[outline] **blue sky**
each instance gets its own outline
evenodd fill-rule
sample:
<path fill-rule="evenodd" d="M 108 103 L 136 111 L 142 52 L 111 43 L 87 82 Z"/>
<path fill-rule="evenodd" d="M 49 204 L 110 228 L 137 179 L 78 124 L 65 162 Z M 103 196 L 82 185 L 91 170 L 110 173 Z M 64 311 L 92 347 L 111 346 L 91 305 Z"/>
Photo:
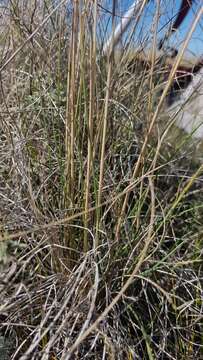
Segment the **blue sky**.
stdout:
<path fill-rule="evenodd" d="M 170 39 L 169 45 L 172 45 L 179 49 L 189 29 L 194 18 L 196 12 L 201 5 L 202 0 L 196 0 L 193 5 L 189 13 L 179 29 Z M 135 37 L 139 38 L 143 40 L 144 39 L 151 34 L 151 28 L 153 19 L 156 9 L 156 0 L 151 0 L 146 7 L 144 14 L 137 29 Z M 159 35 L 161 38 L 169 25 L 170 20 L 177 13 L 181 3 L 181 0 L 161 0 L 161 14 L 159 28 L 163 28 L 162 32 Z M 187 53 L 193 56 L 199 56 L 203 55 L 203 19 L 201 19 L 193 35 L 189 45 Z M 133 3 L 133 0 L 117 0 L 118 5 L 117 14 L 124 14 L 125 10 Z M 106 0 L 106 6 L 110 9 L 112 4 L 112 0 Z"/>

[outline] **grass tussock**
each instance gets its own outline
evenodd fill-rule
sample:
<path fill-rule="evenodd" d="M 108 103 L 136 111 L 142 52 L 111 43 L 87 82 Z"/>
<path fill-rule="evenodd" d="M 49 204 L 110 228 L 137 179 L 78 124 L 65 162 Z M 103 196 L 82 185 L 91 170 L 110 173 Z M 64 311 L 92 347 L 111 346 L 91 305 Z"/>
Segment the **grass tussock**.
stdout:
<path fill-rule="evenodd" d="M 196 146 L 190 137 L 180 133 L 174 142 L 174 121 L 164 111 L 164 102 L 180 58 L 176 62 L 166 83 L 164 77 L 165 65 L 155 60 L 159 11 L 158 7 L 153 25 L 154 32 L 151 68 L 146 66 L 135 58 L 133 64 L 128 55 L 129 43 L 124 49 L 119 62 L 112 47 L 107 57 L 102 55 L 102 45 L 107 37 L 105 12 L 99 1 L 63 2 L 60 6 L 53 2 L 38 1 L 10 1 L 9 5 L 1 8 L 3 29 L 0 34 L 1 70 L 0 155 L 1 167 L 0 190 L 1 231 L 0 252 L 0 358 L 5 359 L 129 359 L 202 359 L 202 245 L 203 186 L 202 165 L 193 157 Z M 116 20 L 114 15 L 108 15 L 114 29 Z M 184 43 L 182 53 L 189 38 Z"/>

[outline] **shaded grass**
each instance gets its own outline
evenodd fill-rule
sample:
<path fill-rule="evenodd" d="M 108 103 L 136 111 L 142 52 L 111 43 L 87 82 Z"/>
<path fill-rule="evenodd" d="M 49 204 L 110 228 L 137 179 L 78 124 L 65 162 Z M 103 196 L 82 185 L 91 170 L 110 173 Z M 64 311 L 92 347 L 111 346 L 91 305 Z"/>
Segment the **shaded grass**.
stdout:
<path fill-rule="evenodd" d="M 2 57 L 7 65 L 1 75 L 1 143 L 0 148 L 2 169 L 1 184 L 1 225 L 2 243 L 0 260 L 2 265 L 1 287 L 0 330 L 5 338 L 15 338 L 11 359 L 67 359 L 71 358 L 108 359 L 201 359 L 202 353 L 202 249 L 202 167 L 193 161 L 192 139 L 183 135 L 175 147 L 168 137 L 170 119 L 165 115 L 166 123 L 160 124 L 164 100 L 173 78 L 172 72 L 163 94 L 159 92 L 164 81 L 154 60 L 151 70 L 136 61 L 133 65 L 124 52 L 122 66 L 115 61 L 113 49 L 107 59 L 102 56 L 97 37 L 97 26 L 100 19 L 96 3 L 86 1 L 82 12 L 77 2 L 71 4 L 66 10 L 62 7 L 54 12 L 50 2 L 35 2 L 25 9 L 22 2 L 12 2 L 7 31 L 11 49 L 10 53 L 2 49 Z M 47 17 L 47 22 L 29 41 L 25 40 Z M 16 50 L 18 55 L 8 60 Z M 26 41 L 26 45 L 18 51 Z"/>

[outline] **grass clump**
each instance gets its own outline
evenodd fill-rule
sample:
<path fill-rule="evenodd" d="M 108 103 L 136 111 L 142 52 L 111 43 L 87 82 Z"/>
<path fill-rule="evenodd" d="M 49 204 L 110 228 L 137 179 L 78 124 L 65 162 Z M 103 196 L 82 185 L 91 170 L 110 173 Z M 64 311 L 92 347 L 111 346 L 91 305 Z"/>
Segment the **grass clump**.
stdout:
<path fill-rule="evenodd" d="M 189 359 L 202 358 L 202 167 L 193 160 L 192 139 L 182 134 L 179 144 L 170 144 L 168 135 L 174 121 L 166 113 L 164 125 L 160 123 L 165 98 L 174 74 L 164 84 L 159 65 L 152 61 L 150 68 L 139 62 L 136 57 L 131 71 L 132 59 L 128 57 L 126 46 L 118 64 L 113 49 L 106 59 L 102 53 L 101 38 L 106 36 L 104 13 L 99 3 L 90 1 L 55 4 L 50 1 L 33 1 L 27 7 L 23 1 L 13 1 L 2 10 L 5 31 L 1 34 L 1 127 L 0 131 L 1 177 L 1 237 L 0 256 L 1 274 L 0 338 L 4 342 L 11 338 L 13 345 L 9 352 L 10 359 Z M 167 89 L 160 95 L 160 87 Z M 112 28 L 116 19 L 112 16 Z"/>

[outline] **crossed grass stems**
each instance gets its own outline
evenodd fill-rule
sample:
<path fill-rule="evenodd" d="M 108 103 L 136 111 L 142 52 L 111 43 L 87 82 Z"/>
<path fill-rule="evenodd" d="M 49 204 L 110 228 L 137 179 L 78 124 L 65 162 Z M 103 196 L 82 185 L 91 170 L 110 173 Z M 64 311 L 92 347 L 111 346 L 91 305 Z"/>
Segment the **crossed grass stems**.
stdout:
<path fill-rule="evenodd" d="M 70 359 L 74 358 L 147 359 L 186 359 L 201 358 L 202 306 L 202 266 L 201 262 L 202 234 L 202 167 L 192 159 L 194 146 L 190 136 L 180 135 L 176 144 L 170 145 L 167 138 L 173 131 L 175 119 L 169 119 L 166 113 L 162 122 L 162 113 L 165 99 L 189 40 L 201 16 L 201 9 L 197 15 L 166 83 L 163 79 L 164 67 L 157 66 L 155 58 L 159 10 L 159 1 L 152 27 L 154 32 L 151 69 L 141 65 L 135 56 L 133 74 L 129 68 L 128 52 L 134 41 L 143 40 L 134 38 L 124 49 L 119 63 L 115 63 L 115 53 L 112 47 L 107 58 L 103 58 L 100 48 L 106 37 L 103 14 L 97 1 L 85 1 L 82 11 L 77 1 L 58 5 L 54 8 L 49 1 L 33 1 L 28 7 L 21 1 L 10 3 L 9 10 L 3 8 L 4 30 L 1 34 L 1 94 L 1 143 L 0 147 L 2 170 L 1 191 L 2 233 L 0 259 L 2 268 L 0 317 L 1 321 L 1 334 L 16 343 L 9 351 L 9 359 Z M 116 18 L 111 15 L 112 29 Z"/>

